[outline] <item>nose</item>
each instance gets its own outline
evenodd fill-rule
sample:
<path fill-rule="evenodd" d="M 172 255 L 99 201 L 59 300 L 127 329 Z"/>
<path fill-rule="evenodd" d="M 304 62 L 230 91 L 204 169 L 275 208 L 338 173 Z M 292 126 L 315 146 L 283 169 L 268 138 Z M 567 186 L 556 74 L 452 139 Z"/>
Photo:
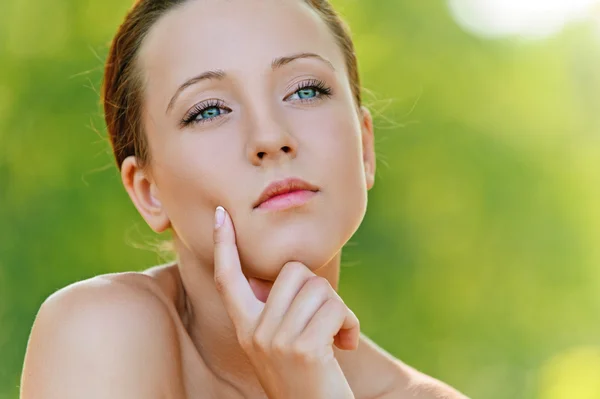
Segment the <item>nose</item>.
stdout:
<path fill-rule="evenodd" d="M 289 160 L 296 157 L 298 144 L 297 141 L 286 126 L 285 122 L 278 120 L 271 116 L 264 116 L 259 119 L 257 117 L 249 130 L 249 137 L 247 145 L 247 154 L 251 163 L 256 166 L 261 166 L 268 162 L 280 162 L 285 159 Z"/>

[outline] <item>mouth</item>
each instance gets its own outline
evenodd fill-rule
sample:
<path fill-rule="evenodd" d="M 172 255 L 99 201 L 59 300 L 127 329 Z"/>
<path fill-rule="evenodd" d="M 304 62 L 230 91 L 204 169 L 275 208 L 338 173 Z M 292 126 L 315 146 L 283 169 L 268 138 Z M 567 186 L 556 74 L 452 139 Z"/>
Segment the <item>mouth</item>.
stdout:
<path fill-rule="evenodd" d="M 319 188 L 299 178 L 289 178 L 282 180 L 276 181 L 267 186 L 253 206 L 254 209 L 283 210 L 304 205 L 307 202 L 319 192 Z"/>

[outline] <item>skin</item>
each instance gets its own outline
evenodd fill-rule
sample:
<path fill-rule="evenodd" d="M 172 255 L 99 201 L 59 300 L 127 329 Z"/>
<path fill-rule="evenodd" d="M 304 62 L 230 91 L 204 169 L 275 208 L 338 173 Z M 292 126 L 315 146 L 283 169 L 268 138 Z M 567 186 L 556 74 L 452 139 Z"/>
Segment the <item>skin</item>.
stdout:
<path fill-rule="evenodd" d="M 241 308 L 248 303 L 248 292 L 269 309 L 276 308 L 296 280 L 297 290 L 312 276 L 329 283 L 318 288 L 337 298 L 341 249 L 360 225 L 366 211 L 367 193 L 374 183 L 375 161 L 372 118 L 366 108 L 356 106 L 347 78 L 343 54 L 323 21 L 304 2 L 293 0 L 207 0 L 189 2 L 158 20 L 143 44 L 139 60 L 145 87 L 143 120 L 152 158 L 148 166 L 141 169 L 133 156 L 122 164 L 122 179 L 129 196 L 146 222 L 158 233 L 171 229 L 179 261 L 174 264 L 154 267 L 142 273 L 123 273 L 100 276 L 63 288 L 45 301 L 36 318 L 27 350 L 21 388 L 21 398 L 255 398 L 276 397 L 268 390 L 277 382 L 257 372 L 256 360 L 240 342 Z M 459 392 L 392 357 L 359 332 L 358 320 L 350 322 L 351 312 L 344 307 L 337 310 L 351 334 L 340 333 L 331 349 L 346 381 L 354 398 L 464 398 Z M 319 187 L 319 193 L 303 206 L 283 211 L 262 211 L 252 206 L 269 182 L 289 177 L 299 177 Z M 229 214 L 231 236 L 220 270 L 214 227 L 216 206 L 223 206 Z M 219 108 L 205 110 L 203 122 L 182 127 L 181 120 L 197 105 L 209 100 L 220 100 Z M 223 71 L 227 76 L 199 81 L 173 97 L 184 82 L 207 71 Z M 332 91 L 330 97 L 311 88 L 298 93 L 300 84 L 319 81 Z M 216 272 L 235 264 L 239 262 L 237 280 Z M 297 310 L 310 301 L 298 295 Z"/>

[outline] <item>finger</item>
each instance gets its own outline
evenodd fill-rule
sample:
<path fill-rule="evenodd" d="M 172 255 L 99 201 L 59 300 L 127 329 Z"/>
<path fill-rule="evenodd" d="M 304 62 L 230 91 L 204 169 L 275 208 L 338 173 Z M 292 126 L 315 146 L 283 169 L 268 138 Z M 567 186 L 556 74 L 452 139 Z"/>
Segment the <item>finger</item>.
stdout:
<path fill-rule="evenodd" d="M 261 302 L 257 300 L 252 291 L 246 278 L 242 272 L 240 259 L 236 244 L 235 233 L 232 221 L 228 213 L 222 207 L 218 207 L 215 214 L 214 243 L 214 277 L 217 290 L 223 299 L 227 311 L 237 329 L 241 327 L 245 329 L 257 319 L 263 307 Z"/>
<path fill-rule="evenodd" d="M 298 294 L 294 299 L 288 310 L 284 316 L 280 326 L 276 334 L 277 338 L 285 343 L 290 343 L 296 340 L 325 302 L 332 298 L 339 298 L 337 294 L 326 279 L 321 277 L 311 277 L 303 286 Z"/>
<path fill-rule="evenodd" d="M 307 342 L 312 342 L 317 345 L 330 345 L 333 340 L 337 347 L 344 350 L 355 350 L 358 346 L 360 331 L 360 324 L 358 319 L 354 313 L 340 300 L 336 298 L 329 298 L 316 313 L 298 339 Z"/>
<path fill-rule="evenodd" d="M 288 262 L 283 267 L 276 279 L 271 289 L 256 329 L 256 332 L 263 340 L 270 341 L 278 329 L 285 315 L 294 299 L 307 280 L 316 275 L 307 267 L 299 262 Z"/>

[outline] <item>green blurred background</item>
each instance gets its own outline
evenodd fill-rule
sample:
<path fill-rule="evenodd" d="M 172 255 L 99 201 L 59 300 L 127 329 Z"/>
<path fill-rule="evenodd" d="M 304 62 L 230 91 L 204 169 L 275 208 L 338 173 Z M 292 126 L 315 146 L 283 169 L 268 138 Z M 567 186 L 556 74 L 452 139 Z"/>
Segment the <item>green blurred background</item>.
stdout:
<path fill-rule="evenodd" d="M 537 398 L 541 399 L 600 398 L 600 75 L 600 18 L 568 22 L 564 28 L 531 33 L 510 24 L 519 12 L 480 11 L 480 15 L 460 7 L 477 0 L 339 0 L 334 2 L 350 23 L 355 37 L 367 99 L 376 116 L 378 173 L 364 224 L 344 252 L 341 292 L 361 320 L 363 331 L 395 356 L 477 398 Z M 128 0 L 2 0 L 0 6 L 0 399 L 16 398 L 28 334 L 40 304 L 48 295 L 69 283 L 103 273 L 142 269 L 162 261 L 152 250 L 137 248 L 154 239 L 123 190 L 107 143 L 98 95 L 108 43 L 132 1 Z M 513 34 L 502 34 L 501 23 L 513 28 Z M 567 7 L 583 1 L 563 0 Z M 500 0 L 480 0 L 489 5 Z"/>

